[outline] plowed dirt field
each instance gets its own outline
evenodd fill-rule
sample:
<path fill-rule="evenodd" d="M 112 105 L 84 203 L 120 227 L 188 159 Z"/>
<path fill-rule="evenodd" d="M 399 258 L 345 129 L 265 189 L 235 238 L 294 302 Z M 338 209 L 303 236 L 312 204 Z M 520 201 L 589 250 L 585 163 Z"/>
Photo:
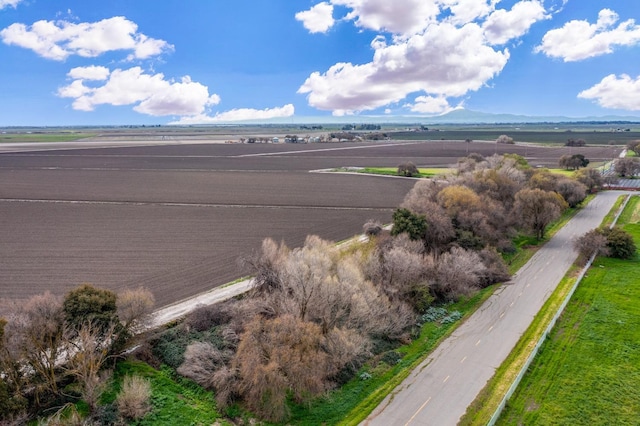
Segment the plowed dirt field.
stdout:
<path fill-rule="evenodd" d="M 244 273 L 237 266 L 238 258 L 258 249 L 262 239 L 269 236 L 293 247 L 301 245 L 306 235 L 315 234 L 327 239 L 341 240 L 360 232 L 363 223 L 371 218 L 387 222 L 415 181 L 407 179 L 351 175 L 310 173 L 311 170 L 348 166 L 397 166 L 400 162 L 410 160 L 422 166 L 449 166 L 468 152 L 478 152 L 488 155 L 506 150 L 526 155 L 535 164 L 556 164 L 559 157 L 570 149 L 439 141 L 435 142 L 386 142 L 361 144 L 255 145 L 205 144 L 116 148 L 71 149 L 74 144 L 66 144 L 64 150 L 0 153 L 0 298 L 24 298 L 48 290 L 59 295 L 84 282 L 116 290 L 143 285 L 154 291 L 158 306 L 169 304 L 231 281 Z M 612 158 L 611 147 L 593 148 L 580 151 L 593 161 Z"/>

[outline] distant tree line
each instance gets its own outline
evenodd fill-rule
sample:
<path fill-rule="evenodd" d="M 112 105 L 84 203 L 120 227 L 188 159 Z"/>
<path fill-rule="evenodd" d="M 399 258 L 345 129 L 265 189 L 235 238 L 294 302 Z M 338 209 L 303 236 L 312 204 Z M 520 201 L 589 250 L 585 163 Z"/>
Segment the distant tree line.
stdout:
<path fill-rule="evenodd" d="M 341 130 L 346 131 L 351 131 L 355 130 L 362 131 L 370 131 L 381 130 L 381 126 L 380 125 L 372 124 L 362 124 L 358 125 L 352 124 L 347 124 L 342 127 Z"/>

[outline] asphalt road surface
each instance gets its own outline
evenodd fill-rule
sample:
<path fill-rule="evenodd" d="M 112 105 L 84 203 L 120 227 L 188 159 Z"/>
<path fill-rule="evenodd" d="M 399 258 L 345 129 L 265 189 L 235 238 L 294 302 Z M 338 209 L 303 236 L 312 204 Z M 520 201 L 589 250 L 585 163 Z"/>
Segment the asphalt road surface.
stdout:
<path fill-rule="evenodd" d="M 610 191 L 600 193 L 544 246 L 531 259 L 509 282 L 500 288 L 462 325 L 448 338 L 396 389 L 373 412 L 363 424 L 372 426 L 409 425 L 455 425 L 516 344 L 546 300 L 554 290 L 577 256 L 572 244 L 574 239 L 599 225 L 618 197 L 626 192 Z"/>

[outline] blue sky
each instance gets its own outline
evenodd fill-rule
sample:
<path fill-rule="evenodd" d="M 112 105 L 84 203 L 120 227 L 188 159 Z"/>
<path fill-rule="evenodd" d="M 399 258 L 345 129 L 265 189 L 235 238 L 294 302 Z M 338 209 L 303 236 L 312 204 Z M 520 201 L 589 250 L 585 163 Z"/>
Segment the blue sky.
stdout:
<path fill-rule="evenodd" d="M 405 116 L 436 116 L 460 107 L 481 112 L 580 117 L 614 115 L 640 117 L 640 11 L 637 0 L 270 0 L 207 1 L 203 0 L 111 0 L 107 2 L 67 0 L 0 0 L 0 126 L 45 125 L 195 124 L 253 119 L 349 116 Z"/>

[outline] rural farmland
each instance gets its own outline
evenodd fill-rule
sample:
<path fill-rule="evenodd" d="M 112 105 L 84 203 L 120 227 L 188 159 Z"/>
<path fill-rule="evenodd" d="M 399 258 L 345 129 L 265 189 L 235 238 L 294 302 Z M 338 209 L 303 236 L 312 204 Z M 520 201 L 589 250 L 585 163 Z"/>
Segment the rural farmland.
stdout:
<path fill-rule="evenodd" d="M 0 153 L 0 223 L 3 233 L 3 243 L 0 247 L 0 297 L 21 299 L 48 290 L 60 294 L 85 282 L 115 290 L 143 285 L 153 290 L 159 307 L 180 300 L 228 282 L 242 275 L 237 259 L 257 249 L 264 237 L 283 240 L 291 247 L 300 246 L 307 234 L 316 234 L 326 239 L 341 240 L 360 232 L 363 223 L 371 218 L 387 222 L 415 181 L 406 179 L 309 172 L 315 170 L 351 166 L 394 167 L 409 160 L 421 166 L 450 166 L 469 152 L 485 154 L 513 152 L 526 156 L 533 165 L 556 166 L 558 158 L 576 148 L 445 141 L 428 142 L 386 141 L 375 143 L 358 143 L 287 145 L 196 144 L 55 150 Z M 610 159 L 621 149 L 608 146 L 579 148 L 594 163 Z"/>

